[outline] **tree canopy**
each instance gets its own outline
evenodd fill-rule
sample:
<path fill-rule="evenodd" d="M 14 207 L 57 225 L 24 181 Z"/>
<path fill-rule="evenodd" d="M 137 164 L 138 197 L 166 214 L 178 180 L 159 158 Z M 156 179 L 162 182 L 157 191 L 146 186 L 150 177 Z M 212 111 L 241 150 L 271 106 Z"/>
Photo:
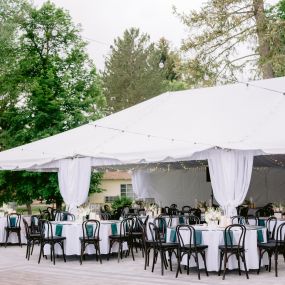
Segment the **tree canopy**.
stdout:
<path fill-rule="evenodd" d="M 1 149 L 6 149 L 53 135 L 60 132 L 65 131 L 101 117 L 105 108 L 105 99 L 102 93 L 101 83 L 94 64 L 90 59 L 85 49 L 86 43 L 80 38 L 80 27 L 73 24 L 70 14 L 47 1 L 40 9 L 26 4 L 24 13 L 19 17 L 13 17 L 13 22 L 16 27 L 11 45 L 13 57 L 11 64 L 17 68 L 10 69 L 9 90 L 1 90 L 1 96 L 7 98 L 7 103 L 1 114 L 0 126 L 1 130 Z M 12 197 L 21 202 L 30 202 L 35 198 L 42 197 L 46 199 L 61 200 L 55 174 L 39 174 L 24 172 L 13 173 L 7 172 L 0 172 L 1 199 L 6 200 Z M 1 22 L 7 23 L 3 16 Z M 10 96 L 14 92 L 14 96 Z"/>

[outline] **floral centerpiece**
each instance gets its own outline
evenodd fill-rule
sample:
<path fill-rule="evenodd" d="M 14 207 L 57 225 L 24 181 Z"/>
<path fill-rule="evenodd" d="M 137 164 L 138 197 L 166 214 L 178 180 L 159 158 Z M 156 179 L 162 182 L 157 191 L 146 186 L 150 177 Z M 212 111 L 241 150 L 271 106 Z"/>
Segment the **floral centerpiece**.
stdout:
<path fill-rule="evenodd" d="M 82 221 L 90 215 L 91 209 L 89 204 L 84 204 L 78 208 L 77 211 L 77 217 L 76 217 L 77 219 Z"/>
<path fill-rule="evenodd" d="M 16 211 L 7 204 L 3 204 L 3 208 L 2 206 L 1 211 L 2 212 L 5 214 L 10 214 L 15 212 Z"/>
<path fill-rule="evenodd" d="M 205 213 L 205 220 L 206 222 L 209 226 L 214 225 L 218 225 L 218 223 L 220 220 L 222 216 L 221 210 L 218 208 L 216 209 L 212 207 L 208 207 L 206 212 Z"/>

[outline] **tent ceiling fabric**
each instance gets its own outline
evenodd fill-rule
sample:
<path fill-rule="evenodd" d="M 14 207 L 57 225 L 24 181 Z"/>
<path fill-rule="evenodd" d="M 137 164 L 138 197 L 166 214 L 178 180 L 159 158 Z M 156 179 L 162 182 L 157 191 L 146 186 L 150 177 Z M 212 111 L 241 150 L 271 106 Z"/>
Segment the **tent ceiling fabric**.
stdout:
<path fill-rule="evenodd" d="M 285 119 L 285 99 L 284 95 L 285 77 L 252 82 L 248 84 L 243 83 L 166 93 L 122 111 L 96 121 L 57 135 L 9 150 L 0 153 L 0 168 L 13 170 L 18 169 L 58 169 L 58 162 L 64 158 L 77 157 L 91 157 L 93 166 L 182 161 L 197 159 L 196 154 L 217 147 L 225 149 L 250 150 L 259 150 L 259 154 L 285 154 L 285 134 L 282 130 Z"/>

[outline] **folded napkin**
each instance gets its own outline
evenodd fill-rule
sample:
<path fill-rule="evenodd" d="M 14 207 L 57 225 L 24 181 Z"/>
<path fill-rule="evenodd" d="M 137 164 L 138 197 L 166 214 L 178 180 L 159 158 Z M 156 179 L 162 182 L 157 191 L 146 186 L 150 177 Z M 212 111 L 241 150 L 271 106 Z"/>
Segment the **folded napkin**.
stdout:
<path fill-rule="evenodd" d="M 16 227 L 16 217 L 9 217 L 10 228 L 11 227 Z"/>
<path fill-rule="evenodd" d="M 263 243 L 264 241 L 263 234 L 263 230 L 262 229 L 258 229 L 257 232 L 257 240 L 259 243 Z"/>
<path fill-rule="evenodd" d="M 232 246 L 230 245 L 235 245 L 235 240 L 233 234 L 233 232 L 232 231 L 227 231 L 225 236 L 224 234 L 224 241 L 225 245 Z"/>
<path fill-rule="evenodd" d="M 88 238 L 94 237 L 93 236 L 93 225 L 87 225 L 86 228 L 86 233 Z"/>
<path fill-rule="evenodd" d="M 201 245 L 202 243 L 202 231 L 200 230 L 195 230 L 195 235 L 196 245 Z"/>
<path fill-rule="evenodd" d="M 116 223 L 112 223 L 111 226 L 112 235 L 117 235 L 118 233 L 117 228 L 117 224 Z"/>
<path fill-rule="evenodd" d="M 57 224 L 56 226 L 55 235 L 58 236 L 62 236 L 62 231 L 63 225 L 61 224 Z"/>
<path fill-rule="evenodd" d="M 176 242 L 176 230 L 175 229 L 171 229 L 170 236 L 170 242 Z"/>
<path fill-rule="evenodd" d="M 179 224 L 185 224 L 184 217 L 183 216 L 179 216 Z"/>
<path fill-rule="evenodd" d="M 258 226 L 262 226 L 265 227 L 265 220 L 263 219 L 259 219 L 258 222 Z"/>

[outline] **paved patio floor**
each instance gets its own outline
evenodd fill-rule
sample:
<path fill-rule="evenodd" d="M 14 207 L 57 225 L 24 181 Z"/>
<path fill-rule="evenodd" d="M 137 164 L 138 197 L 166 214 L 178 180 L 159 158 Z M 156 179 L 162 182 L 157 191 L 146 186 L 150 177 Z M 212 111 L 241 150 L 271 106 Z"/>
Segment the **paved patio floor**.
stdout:
<path fill-rule="evenodd" d="M 136 254 L 136 258 L 135 262 L 129 257 L 124 259 L 118 264 L 116 257 L 111 258 L 108 262 L 104 257 L 102 265 L 93 258 L 88 257 L 80 266 L 78 257 L 68 257 L 67 262 L 63 262 L 62 258 L 57 258 L 55 267 L 49 260 L 43 259 L 39 265 L 37 261 L 39 250 L 37 246 L 34 253 L 29 262 L 25 258 L 25 253 L 26 247 L 10 246 L 6 248 L 2 246 L 0 249 L 0 284 L 11 285 L 21 284 L 32 285 L 88 285 L 92 284 L 97 285 L 144 284 L 160 284 L 164 285 L 173 284 L 198 284 L 202 285 L 206 284 L 241 285 L 246 284 L 255 285 L 271 284 L 269 285 L 285 284 L 285 264 L 283 259 L 280 255 L 279 268 L 279 277 L 275 277 L 273 272 L 270 273 L 264 270 L 258 275 L 253 271 L 250 272 L 249 280 L 246 279 L 244 274 L 240 277 L 236 271 L 229 272 L 224 281 L 213 271 L 208 278 L 203 271 L 199 282 L 196 272 L 193 269 L 188 276 L 184 272 L 175 279 L 175 266 L 173 272 L 167 270 L 164 276 L 160 276 L 160 263 L 157 264 L 153 273 L 151 272 L 151 268 L 144 269 L 144 262 L 140 252 Z"/>

